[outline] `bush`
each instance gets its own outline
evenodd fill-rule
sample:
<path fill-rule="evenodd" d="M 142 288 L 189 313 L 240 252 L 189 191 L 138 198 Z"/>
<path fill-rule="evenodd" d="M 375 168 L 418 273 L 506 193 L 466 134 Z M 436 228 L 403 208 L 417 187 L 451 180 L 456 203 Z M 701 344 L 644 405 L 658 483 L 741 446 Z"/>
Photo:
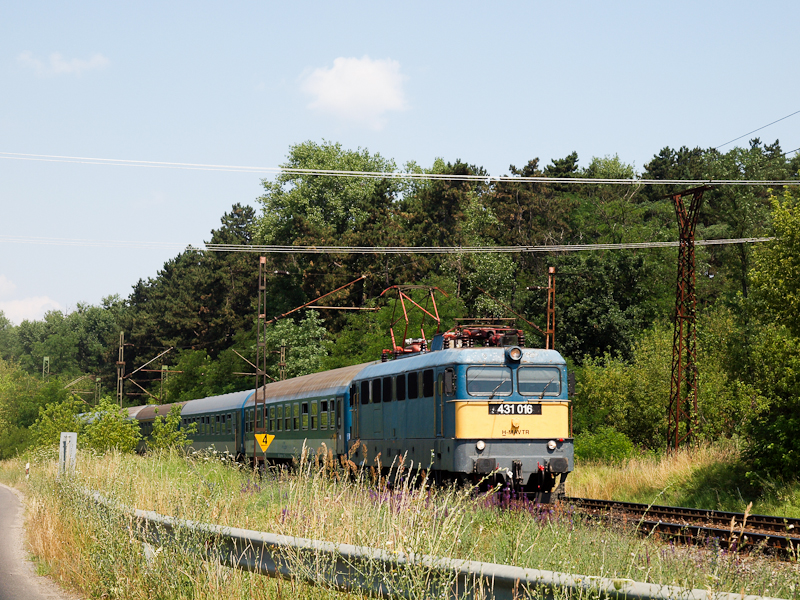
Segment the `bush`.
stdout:
<path fill-rule="evenodd" d="M 197 427 L 193 422 L 188 428 L 180 429 L 181 413 L 182 405 L 173 405 L 166 416 L 158 415 L 155 419 L 153 425 L 153 430 L 147 441 L 148 449 L 157 451 L 162 450 L 179 449 L 191 444 L 193 440 L 187 439 L 187 434 L 191 434 L 196 433 Z"/>
<path fill-rule="evenodd" d="M 106 452 L 110 450 L 114 450 L 125 453 L 134 451 L 141 437 L 138 421 L 129 418 L 126 410 L 122 409 L 109 397 L 103 397 L 97 407 L 89 415 L 89 419 L 84 428 L 83 445 L 100 452 Z"/>
<path fill-rule="evenodd" d="M 62 402 L 50 404 L 39 409 L 39 417 L 31 427 L 30 431 L 34 444 L 39 447 L 46 447 L 57 446 L 60 441 L 60 433 L 65 432 L 74 432 L 80 434 L 84 425 L 78 415 L 85 406 L 81 401 L 73 398 L 68 398 Z"/>
<path fill-rule="evenodd" d="M 787 479 L 796 479 L 800 468 L 800 438 L 797 434 L 800 429 L 800 338 L 794 337 L 787 327 L 769 326 L 764 328 L 753 345 L 752 355 L 754 383 L 765 397 L 767 406 L 755 405 L 746 424 L 746 448 L 745 457 L 749 462 L 751 471 L 747 474 L 751 481 L 757 481 L 757 476 L 774 475 Z"/>
<path fill-rule="evenodd" d="M 587 432 L 579 434 L 575 437 L 574 446 L 575 457 L 577 461 L 594 462 L 605 462 L 618 464 L 633 456 L 635 449 L 631 440 L 624 434 L 610 427 L 601 427 L 595 432 Z"/>

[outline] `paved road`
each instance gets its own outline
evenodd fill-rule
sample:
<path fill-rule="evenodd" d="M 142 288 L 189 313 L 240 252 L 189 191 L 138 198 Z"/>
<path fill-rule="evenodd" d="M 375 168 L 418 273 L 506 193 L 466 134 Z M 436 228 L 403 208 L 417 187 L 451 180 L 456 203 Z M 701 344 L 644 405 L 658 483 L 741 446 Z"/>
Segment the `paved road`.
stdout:
<path fill-rule="evenodd" d="M 22 506 L 16 494 L 9 488 L 0 483 L 0 600 L 74 600 L 74 597 L 66 594 L 56 585 L 49 580 L 35 574 L 33 564 L 28 559 L 24 543 L 23 516 Z"/>

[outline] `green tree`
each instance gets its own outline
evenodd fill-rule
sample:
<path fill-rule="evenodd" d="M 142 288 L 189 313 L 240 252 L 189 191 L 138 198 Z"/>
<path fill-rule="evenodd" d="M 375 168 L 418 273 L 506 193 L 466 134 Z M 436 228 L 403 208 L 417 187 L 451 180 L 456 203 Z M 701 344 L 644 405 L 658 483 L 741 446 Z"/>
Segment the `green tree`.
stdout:
<path fill-rule="evenodd" d="M 134 451 L 141 437 L 138 421 L 129 418 L 126 410 L 120 408 L 111 397 L 103 397 L 99 403 L 87 416 L 87 421 L 83 429 L 83 445 L 99 452 L 116 451 L 126 453 Z"/>
<path fill-rule="evenodd" d="M 268 354 L 267 367 L 268 372 L 277 379 L 280 347 L 285 343 L 286 349 L 286 377 L 290 378 L 317 372 L 323 370 L 323 362 L 329 351 L 328 334 L 317 312 L 310 309 L 299 322 L 288 319 L 279 320 L 273 325 L 266 328 L 264 337 Z"/>
<path fill-rule="evenodd" d="M 774 475 L 790 480 L 796 480 L 800 471 L 800 437 L 796 434 L 800 427 L 800 339 L 793 335 L 788 328 L 773 323 L 762 327 L 753 344 L 752 354 L 753 368 L 753 384 L 763 394 L 765 401 L 760 405 L 754 405 L 746 425 L 746 457 L 749 461 L 753 480 Z"/>
<path fill-rule="evenodd" d="M 574 403 L 574 426 L 577 434 L 600 432 L 604 428 L 612 428 L 621 433 L 638 445 L 649 448 L 663 447 L 666 430 L 666 415 L 669 393 L 671 350 L 671 333 L 667 327 L 657 324 L 642 335 L 635 345 L 631 363 L 606 354 L 597 358 L 588 358 L 580 369 L 579 382 Z"/>
<path fill-rule="evenodd" d="M 40 408 L 38 419 L 30 426 L 30 431 L 34 444 L 39 447 L 50 447 L 57 446 L 60 441 L 61 432 L 77 432 L 80 440 L 85 422 L 78 416 L 86 407 L 81 401 L 74 398 L 68 398 L 60 402 L 55 402 Z"/>
<path fill-rule="evenodd" d="M 225 252 L 200 252 L 189 249 L 166 262 L 155 278 L 139 281 L 134 287 L 123 324 L 127 340 L 133 345 L 124 353 L 128 364 L 141 364 L 171 346 L 180 350 L 204 352 L 213 360 L 251 331 L 255 323 L 258 280 L 258 258 L 249 253 Z M 210 243 L 247 245 L 253 243 L 252 228 L 256 212 L 250 207 L 234 204 L 231 210 L 221 218 L 222 226 L 212 232 Z M 238 378 L 229 374 L 228 379 L 222 386 L 229 384 L 236 388 Z M 168 362 L 180 355 L 176 353 L 165 358 Z"/>
<path fill-rule="evenodd" d="M 69 397 L 69 392 L 64 389 L 64 381 L 54 377 L 46 381 L 42 380 L 41 375 L 30 375 L 15 363 L 0 359 L 0 459 L 11 457 L 26 448 L 32 441 L 28 428 L 35 422 L 42 408 L 50 404 L 62 402 Z"/>
<path fill-rule="evenodd" d="M 153 423 L 153 430 L 147 441 L 147 446 L 149 450 L 156 451 L 161 451 L 177 449 L 181 449 L 191 444 L 192 440 L 187 437 L 197 432 L 197 425 L 194 423 L 187 427 L 181 427 L 181 405 L 176 405 L 171 407 L 167 415 L 157 415 Z"/>
<path fill-rule="evenodd" d="M 17 351 L 16 328 L 10 320 L 5 315 L 0 309 L 0 359 L 5 360 L 11 360 L 17 357 Z"/>
<path fill-rule="evenodd" d="M 758 301 L 762 302 L 771 312 L 777 318 L 790 329 L 795 336 L 800 336 L 800 199 L 787 188 L 780 197 L 771 192 L 770 199 L 772 206 L 772 222 L 776 239 L 759 247 L 755 253 L 751 276 Z"/>
<path fill-rule="evenodd" d="M 400 180 L 310 175 L 284 172 L 273 181 L 263 180 L 264 193 L 258 200 L 263 209 L 255 228 L 257 241 L 262 244 L 361 246 L 406 244 L 400 231 L 404 227 L 405 217 L 399 213 L 398 197 L 407 185 Z M 395 271 L 407 269 L 408 262 L 404 257 L 392 256 L 336 255 L 295 255 L 268 257 L 269 270 L 288 274 L 268 281 L 267 312 L 276 316 L 322 294 L 330 291 L 363 274 L 372 273 L 376 276 L 345 290 L 335 298 L 340 305 L 359 306 L 366 296 L 374 296 L 387 286 L 386 281 L 394 279 Z M 299 169 L 333 169 L 360 172 L 386 172 L 395 170 L 395 162 L 365 149 L 346 150 L 340 144 L 324 141 L 319 144 L 309 141 L 291 147 L 284 167 Z M 341 325 L 344 316 L 331 315 L 331 319 Z"/>
<path fill-rule="evenodd" d="M 557 289 L 557 305 L 556 348 L 579 363 L 585 356 L 600 357 L 607 353 L 617 354 L 626 359 L 630 359 L 637 334 L 651 324 L 658 313 L 658 308 L 653 301 L 653 290 L 659 288 L 652 280 L 653 265 L 643 256 L 626 250 L 603 253 L 571 253 L 557 260 L 560 284 Z"/>

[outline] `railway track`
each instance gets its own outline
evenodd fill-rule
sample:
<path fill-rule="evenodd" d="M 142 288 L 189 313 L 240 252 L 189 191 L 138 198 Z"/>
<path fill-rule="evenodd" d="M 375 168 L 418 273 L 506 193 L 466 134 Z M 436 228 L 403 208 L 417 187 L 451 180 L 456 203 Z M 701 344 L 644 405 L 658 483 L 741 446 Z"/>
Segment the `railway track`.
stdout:
<path fill-rule="evenodd" d="M 747 550 L 755 548 L 769 548 L 783 554 L 796 552 L 800 547 L 800 519 L 688 508 L 649 505 L 625 502 L 578 498 L 564 498 L 564 502 L 589 515 L 635 526 L 641 532 L 646 534 L 655 533 L 689 544 L 716 544 L 721 548 L 740 550 Z"/>

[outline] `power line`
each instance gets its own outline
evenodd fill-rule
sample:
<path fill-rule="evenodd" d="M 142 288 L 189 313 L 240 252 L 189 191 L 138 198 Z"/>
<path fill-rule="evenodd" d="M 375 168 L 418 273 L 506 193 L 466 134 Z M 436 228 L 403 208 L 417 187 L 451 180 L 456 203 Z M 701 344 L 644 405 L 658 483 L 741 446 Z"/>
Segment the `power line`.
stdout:
<path fill-rule="evenodd" d="M 719 145 L 714 148 L 716 150 L 726 145 L 743 138 L 751 134 L 761 130 L 783 120 L 800 113 L 800 109 L 788 115 L 770 123 L 738 137 Z"/>
<path fill-rule="evenodd" d="M 175 243 L 161 243 L 126 241 L 66 239 L 0 235 L 0 242 L 24 244 L 143 249 L 184 250 L 200 252 L 225 252 L 275 254 L 396 254 L 401 255 L 424 254 L 525 253 L 539 253 L 660 248 L 679 247 L 680 241 L 624 243 L 612 244 L 572 244 L 533 246 L 397 246 L 391 247 L 369 246 L 307 246 L 273 245 L 206 244 L 202 247 Z M 751 238 L 699 240 L 695 241 L 696 246 L 705 246 L 768 242 L 775 239 L 771 237 Z"/>
<path fill-rule="evenodd" d="M 233 245 L 221 244 L 205 244 L 205 250 L 215 252 L 248 252 L 268 254 L 401 254 L 464 254 L 487 253 L 541 253 L 583 251 L 661 248 L 676 247 L 680 245 L 680 241 L 668 241 L 666 242 L 649 242 L 606 244 L 576 244 L 533 246 L 505 246 L 413 247 L 360 247 L 326 246 Z M 759 243 L 773 241 L 774 237 L 748 238 L 705 240 L 696 240 L 694 245 L 703 246 L 724 245 L 750 243 Z"/>
<path fill-rule="evenodd" d="M 0 152 L 0 158 L 19 160 L 152 168 L 250 173 L 257 173 L 378 179 L 482 182 L 488 184 L 504 182 L 509 183 L 549 183 L 587 185 L 598 184 L 634 186 L 659 185 L 702 185 L 707 184 L 717 186 L 800 186 L 800 180 L 729 180 L 695 179 L 678 180 L 593 178 L 573 177 L 517 176 L 465 175 L 412 172 L 349 171 L 345 170 L 307 169 L 284 167 L 265 167 L 164 162 L 30 154 Z"/>

